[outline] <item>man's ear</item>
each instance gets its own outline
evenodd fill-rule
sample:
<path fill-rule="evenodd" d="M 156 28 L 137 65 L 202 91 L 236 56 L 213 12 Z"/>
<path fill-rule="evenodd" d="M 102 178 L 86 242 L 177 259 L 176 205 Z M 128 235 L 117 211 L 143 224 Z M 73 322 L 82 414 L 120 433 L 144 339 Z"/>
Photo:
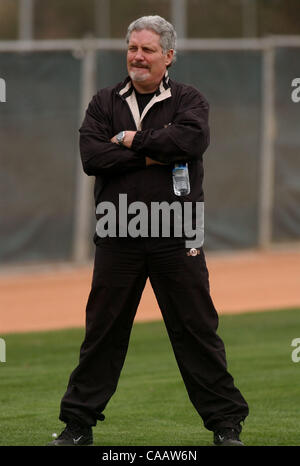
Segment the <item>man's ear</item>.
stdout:
<path fill-rule="evenodd" d="M 165 55 L 165 63 L 167 67 L 170 66 L 173 60 L 174 55 L 174 51 L 175 50 L 171 49 L 170 50 L 169 49 Z"/>

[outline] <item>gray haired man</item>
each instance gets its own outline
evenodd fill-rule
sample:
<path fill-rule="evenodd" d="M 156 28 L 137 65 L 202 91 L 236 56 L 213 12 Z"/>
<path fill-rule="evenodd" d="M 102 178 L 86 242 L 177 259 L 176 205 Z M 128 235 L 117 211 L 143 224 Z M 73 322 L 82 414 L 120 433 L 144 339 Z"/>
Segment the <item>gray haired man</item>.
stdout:
<path fill-rule="evenodd" d="M 124 235 L 124 225 L 117 224 L 118 235 L 101 236 L 98 228 L 93 239 L 96 246 L 93 280 L 86 308 L 86 334 L 80 350 L 79 364 L 71 374 L 66 392 L 61 401 L 60 420 L 66 423 L 66 427 L 52 445 L 87 445 L 93 443 L 92 427 L 100 420 L 104 420 L 103 412 L 116 389 L 125 359 L 134 318 L 147 279 L 149 278 L 162 313 L 177 363 L 191 401 L 207 429 L 213 432 L 215 445 L 243 445 L 240 440 L 241 424 L 248 414 L 248 405 L 227 371 L 224 344 L 217 334 L 218 316 L 210 295 L 208 273 L 201 241 L 195 248 L 187 248 L 186 238 L 178 236 L 172 230 L 167 238 L 159 228 L 159 234 L 151 235 L 151 225 L 147 236 Z M 108 201 L 117 207 L 120 193 L 131 203 L 138 201 L 148 208 L 155 202 L 172 203 L 176 200 L 182 203 L 203 203 L 203 155 L 209 143 L 208 104 L 203 95 L 194 87 L 171 80 L 168 75 L 168 69 L 175 60 L 176 34 L 172 25 L 159 16 L 141 17 L 129 26 L 127 37 L 127 78 L 113 87 L 101 89 L 90 102 L 80 132 L 80 146 L 83 169 L 87 175 L 95 177 L 95 206 Z M 172 186 L 172 172 L 174 165 L 180 162 L 188 165 L 190 192 L 179 198 Z M 191 210 L 191 223 L 197 223 L 197 208 Z"/>

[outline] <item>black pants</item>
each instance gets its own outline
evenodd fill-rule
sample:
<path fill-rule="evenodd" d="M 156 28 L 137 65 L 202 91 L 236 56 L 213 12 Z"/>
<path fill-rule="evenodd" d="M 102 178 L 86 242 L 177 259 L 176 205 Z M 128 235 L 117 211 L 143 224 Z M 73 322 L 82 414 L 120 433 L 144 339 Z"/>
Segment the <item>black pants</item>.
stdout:
<path fill-rule="evenodd" d="M 60 419 L 65 422 L 74 417 L 92 426 L 104 417 L 102 413 L 116 389 L 128 347 L 131 330 L 136 312 L 147 278 L 149 278 L 159 305 L 182 377 L 191 401 L 202 419 L 206 428 L 210 430 L 226 426 L 230 427 L 239 426 L 248 414 L 248 406 L 227 370 L 226 358 L 224 344 L 217 334 L 218 316 L 210 295 L 208 274 L 203 250 L 196 256 L 187 255 L 183 238 L 109 238 L 99 240 L 96 251 L 92 286 L 86 309 L 86 335 L 81 347 L 79 364 L 71 374 L 67 390 L 61 402 Z"/>

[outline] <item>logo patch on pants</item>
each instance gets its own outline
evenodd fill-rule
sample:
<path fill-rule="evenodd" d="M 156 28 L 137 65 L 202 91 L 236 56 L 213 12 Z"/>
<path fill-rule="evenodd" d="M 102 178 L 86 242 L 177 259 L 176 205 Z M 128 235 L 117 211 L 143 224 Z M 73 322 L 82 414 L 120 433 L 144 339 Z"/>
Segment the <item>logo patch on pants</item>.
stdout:
<path fill-rule="evenodd" d="M 200 254 L 200 250 L 195 248 L 191 248 L 186 254 L 188 255 L 186 256 L 198 256 L 196 255 Z"/>

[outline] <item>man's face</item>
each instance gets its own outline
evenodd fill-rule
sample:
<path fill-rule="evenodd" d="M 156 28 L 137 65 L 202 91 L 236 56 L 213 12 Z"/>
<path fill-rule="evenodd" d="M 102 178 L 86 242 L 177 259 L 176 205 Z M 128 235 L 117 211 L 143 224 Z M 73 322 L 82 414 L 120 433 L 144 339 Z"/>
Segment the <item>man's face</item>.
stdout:
<path fill-rule="evenodd" d="M 138 83 L 139 87 L 144 87 L 149 89 L 152 85 L 155 89 L 159 84 L 165 72 L 168 65 L 172 62 L 173 54 L 173 50 L 169 50 L 166 54 L 164 54 L 160 44 L 160 36 L 153 31 L 147 29 L 139 31 L 133 31 L 130 36 L 127 55 L 127 66 L 129 75 L 134 83 Z"/>

